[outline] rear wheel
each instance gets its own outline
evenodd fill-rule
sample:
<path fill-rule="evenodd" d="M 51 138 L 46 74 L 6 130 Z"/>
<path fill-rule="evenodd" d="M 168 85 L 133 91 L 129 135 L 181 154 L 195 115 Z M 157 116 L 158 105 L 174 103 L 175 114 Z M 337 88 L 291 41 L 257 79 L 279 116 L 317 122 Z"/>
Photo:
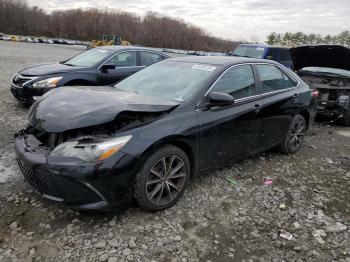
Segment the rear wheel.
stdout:
<path fill-rule="evenodd" d="M 190 175 L 190 164 L 187 155 L 179 148 L 171 145 L 167 145 L 159 149 L 148 158 L 136 178 L 134 189 L 134 195 L 139 205 L 143 210 L 152 211 L 159 211 L 170 207 L 176 203 L 183 194 Z"/>
<path fill-rule="evenodd" d="M 288 131 L 288 132 L 284 140 L 281 145 L 281 149 L 284 153 L 289 154 L 293 154 L 297 152 L 300 148 L 304 140 L 304 138 L 306 131 L 306 123 L 305 118 L 301 115 L 296 115 L 293 119 Z"/>

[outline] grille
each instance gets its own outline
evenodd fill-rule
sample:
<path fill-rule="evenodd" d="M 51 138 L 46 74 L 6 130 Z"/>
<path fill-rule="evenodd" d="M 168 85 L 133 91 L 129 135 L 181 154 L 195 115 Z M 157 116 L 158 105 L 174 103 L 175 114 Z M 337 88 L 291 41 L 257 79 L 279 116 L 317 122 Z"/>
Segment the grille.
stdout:
<path fill-rule="evenodd" d="M 29 77 L 25 77 L 18 75 L 17 75 L 13 77 L 12 82 L 15 85 L 21 87 L 27 82 L 33 79 L 34 78 Z"/>
<path fill-rule="evenodd" d="M 44 170 L 39 169 L 35 169 L 35 171 L 33 171 L 25 167 L 21 162 L 22 161 L 18 161 L 20 169 L 25 179 L 33 188 L 35 190 L 39 193 L 57 201 L 63 201 L 63 196 L 62 192 L 58 188 L 50 173 Z"/>

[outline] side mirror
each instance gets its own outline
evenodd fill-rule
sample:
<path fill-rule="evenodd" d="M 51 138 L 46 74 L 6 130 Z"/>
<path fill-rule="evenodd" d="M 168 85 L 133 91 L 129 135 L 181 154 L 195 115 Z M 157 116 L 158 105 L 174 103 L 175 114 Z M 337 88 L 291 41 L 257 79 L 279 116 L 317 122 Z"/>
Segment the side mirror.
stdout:
<path fill-rule="evenodd" d="M 213 92 L 209 93 L 209 106 L 212 107 L 220 107 L 229 106 L 234 104 L 234 100 L 233 96 L 230 95 L 225 93 L 217 92 Z"/>
<path fill-rule="evenodd" d="M 103 65 L 102 65 L 101 69 L 102 71 L 106 71 L 111 69 L 115 69 L 116 68 L 115 64 L 105 64 Z"/>

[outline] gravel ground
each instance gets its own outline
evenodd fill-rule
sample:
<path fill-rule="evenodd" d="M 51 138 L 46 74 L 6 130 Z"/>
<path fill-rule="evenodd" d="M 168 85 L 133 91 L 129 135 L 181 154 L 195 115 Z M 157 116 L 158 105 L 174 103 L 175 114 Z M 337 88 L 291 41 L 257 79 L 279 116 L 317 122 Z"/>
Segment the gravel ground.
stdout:
<path fill-rule="evenodd" d="M 306 143 L 297 154 L 288 156 L 272 151 L 234 164 L 230 167 L 192 180 L 183 198 L 173 208 L 157 213 L 145 213 L 137 208 L 106 214 L 82 214 L 40 199 L 24 182 L 16 164 L 13 146 L 13 133 L 25 126 L 27 110 L 10 97 L 9 82 L 11 75 L 25 67 L 45 62 L 62 60 L 83 51 L 82 47 L 70 47 L 50 45 L 0 42 L 0 230 L 0 261 L 206 261 L 350 261 L 350 128 L 317 124 L 306 138 Z M 267 179 L 271 179 L 272 185 L 267 186 L 262 183 Z M 226 182 L 227 177 L 235 180 L 233 184 Z"/>

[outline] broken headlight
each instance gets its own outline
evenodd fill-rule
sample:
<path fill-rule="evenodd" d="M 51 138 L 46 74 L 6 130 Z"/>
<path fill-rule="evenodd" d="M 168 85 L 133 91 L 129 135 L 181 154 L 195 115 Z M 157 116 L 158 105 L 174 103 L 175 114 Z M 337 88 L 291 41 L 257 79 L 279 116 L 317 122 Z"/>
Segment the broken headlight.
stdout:
<path fill-rule="evenodd" d="M 33 86 L 35 88 L 52 87 L 56 87 L 58 82 L 64 77 L 53 77 L 51 78 L 50 78 L 42 80 L 39 81 L 34 83 Z"/>
<path fill-rule="evenodd" d="M 110 139 L 99 142 L 83 142 L 75 141 L 62 143 L 53 150 L 50 155 L 53 156 L 76 157 L 81 159 L 86 162 L 91 162 L 103 160 L 118 152 L 121 148 L 125 146 L 132 137 L 131 135 L 127 136 L 119 137 L 112 139 Z"/>

